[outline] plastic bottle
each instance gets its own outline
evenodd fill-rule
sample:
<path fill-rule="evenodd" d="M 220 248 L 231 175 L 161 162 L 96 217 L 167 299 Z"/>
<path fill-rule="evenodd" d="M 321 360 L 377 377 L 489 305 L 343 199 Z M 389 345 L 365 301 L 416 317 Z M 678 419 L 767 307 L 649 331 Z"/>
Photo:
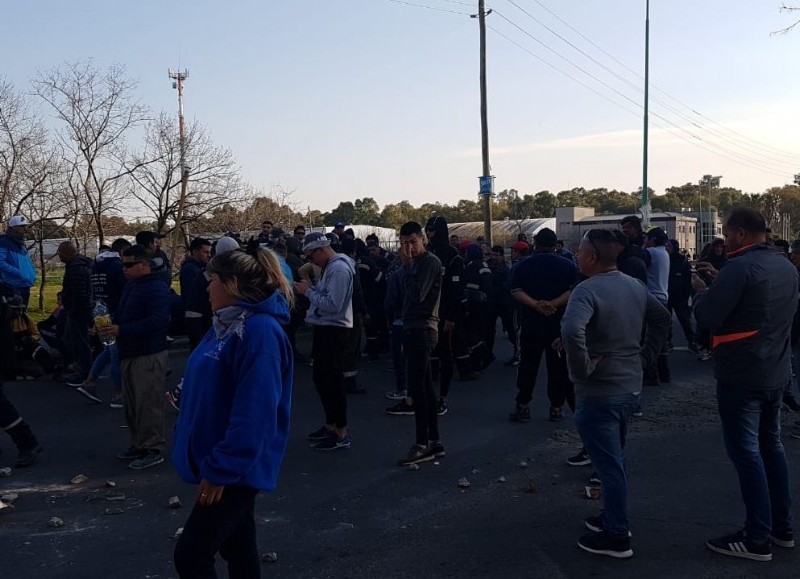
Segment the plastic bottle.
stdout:
<path fill-rule="evenodd" d="M 112 324 L 111 316 L 109 311 L 105 304 L 100 300 L 98 300 L 93 310 L 93 316 L 96 329 L 109 326 Z M 115 337 L 101 338 L 102 343 L 107 346 L 113 345 L 115 342 Z"/>

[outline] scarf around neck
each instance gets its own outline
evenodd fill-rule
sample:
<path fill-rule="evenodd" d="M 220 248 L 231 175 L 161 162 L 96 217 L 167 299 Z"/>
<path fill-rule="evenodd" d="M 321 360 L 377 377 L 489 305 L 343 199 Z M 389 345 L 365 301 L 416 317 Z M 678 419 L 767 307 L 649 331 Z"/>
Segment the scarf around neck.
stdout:
<path fill-rule="evenodd" d="M 233 334 L 235 334 L 241 337 L 243 333 L 245 320 L 252 315 L 251 311 L 240 306 L 232 305 L 219 310 L 214 314 L 213 321 L 213 326 L 218 340 L 223 340 Z"/>

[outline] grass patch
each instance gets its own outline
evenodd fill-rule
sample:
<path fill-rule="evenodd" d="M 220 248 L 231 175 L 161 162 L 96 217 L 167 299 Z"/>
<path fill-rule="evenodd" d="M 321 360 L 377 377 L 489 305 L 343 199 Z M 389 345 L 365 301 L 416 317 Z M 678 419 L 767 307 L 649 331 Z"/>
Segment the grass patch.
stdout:
<path fill-rule="evenodd" d="M 43 297 L 43 307 L 39 309 L 40 285 L 42 279 L 41 274 L 41 270 L 37 268 L 37 278 L 36 285 L 31 290 L 28 313 L 33 320 L 37 322 L 46 319 L 55 308 L 57 304 L 56 294 L 61 291 L 64 273 L 63 269 L 48 270 L 46 273 L 46 282 L 42 293 Z"/>

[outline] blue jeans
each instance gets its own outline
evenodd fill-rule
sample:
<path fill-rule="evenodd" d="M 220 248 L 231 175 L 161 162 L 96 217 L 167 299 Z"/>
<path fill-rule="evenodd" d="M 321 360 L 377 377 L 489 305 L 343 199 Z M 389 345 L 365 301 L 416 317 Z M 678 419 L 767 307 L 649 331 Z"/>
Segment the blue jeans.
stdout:
<path fill-rule="evenodd" d="M 121 393 L 122 387 L 121 365 L 119 359 L 116 343 L 105 347 L 101 353 L 94 361 L 89 374 L 89 378 L 93 380 L 97 380 L 104 368 L 110 364 L 110 374 L 115 394 Z"/>
<path fill-rule="evenodd" d="M 756 541 L 766 540 L 772 530 L 779 532 L 792 530 L 791 503 L 788 469 L 785 453 L 780 436 L 780 411 L 782 403 L 782 388 L 766 391 L 746 389 L 719 381 L 717 387 L 718 405 L 726 451 L 738 474 L 741 491 L 746 509 L 745 529 L 748 537 Z"/>
<path fill-rule="evenodd" d="M 625 446 L 628 423 L 634 411 L 640 404 L 640 395 L 637 393 L 611 396 L 580 397 L 576 400 L 575 421 L 576 426 L 593 466 L 601 481 L 604 512 L 603 517 L 603 529 L 610 535 L 627 536 L 629 529 L 627 514 L 627 482 L 625 468 Z"/>

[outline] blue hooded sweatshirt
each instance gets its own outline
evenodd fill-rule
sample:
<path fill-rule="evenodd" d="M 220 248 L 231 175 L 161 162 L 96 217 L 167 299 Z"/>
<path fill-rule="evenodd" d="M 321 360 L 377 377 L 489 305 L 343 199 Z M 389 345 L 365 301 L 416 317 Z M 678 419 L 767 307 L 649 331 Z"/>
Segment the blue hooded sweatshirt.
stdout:
<path fill-rule="evenodd" d="M 267 299 L 256 304 L 241 302 L 235 304 L 249 313 L 238 331 L 231 331 L 220 340 L 213 326 L 190 356 L 185 370 L 181 400 L 181 412 L 175 429 L 172 458 L 179 475 L 184 481 L 196 484 L 204 479 L 215 485 L 235 485 L 269 491 L 274 489 L 286 447 L 289 430 L 293 376 L 293 354 L 288 340 L 281 326 L 289 323 L 289 309 L 285 298 L 277 291 Z"/>
<path fill-rule="evenodd" d="M 8 234 L 0 235 L 0 282 L 14 288 L 30 288 L 36 283 L 36 273 L 23 239 Z"/>

